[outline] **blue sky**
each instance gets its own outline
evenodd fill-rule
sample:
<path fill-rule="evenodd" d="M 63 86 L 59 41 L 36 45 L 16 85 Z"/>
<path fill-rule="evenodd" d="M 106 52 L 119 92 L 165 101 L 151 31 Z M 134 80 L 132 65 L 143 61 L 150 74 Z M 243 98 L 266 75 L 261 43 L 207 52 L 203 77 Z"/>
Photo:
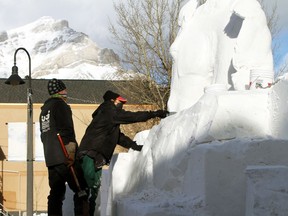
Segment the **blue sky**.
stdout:
<path fill-rule="evenodd" d="M 274 38 L 273 44 L 277 43 L 279 45 L 274 56 L 274 67 L 276 72 L 280 66 L 285 63 L 285 59 L 287 62 L 288 48 L 288 14 L 287 16 L 288 1 L 286 0 L 264 0 L 267 9 L 271 8 L 269 9 L 273 8 L 273 5 L 277 4 L 278 25 L 280 31 L 278 35 L 276 35 L 275 40 Z"/>
<path fill-rule="evenodd" d="M 276 41 L 279 45 L 279 47 L 277 49 L 277 53 L 274 57 L 274 59 L 275 69 L 278 70 L 278 69 L 281 65 L 285 64 L 285 60 L 287 59 L 288 47 L 288 29 L 283 29 L 280 34 L 275 38 L 278 40 L 273 42 L 275 43 Z"/>
<path fill-rule="evenodd" d="M 50 0 L 0 0 L 0 31 L 16 28 L 34 21 L 43 16 L 50 16 L 56 19 L 65 19 L 69 21 L 70 27 L 77 31 L 80 31 L 85 33 L 101 47 L 114 48 L 109 38 L 109 32 L 107 28 L 109 21 L 107 20 L 115 20 L 115 14 L 113 10 L 113 0 Z M 277 11 L 279 18 L 279 25 L 282 29 L 280 33 L 276 38 L 281 46 L 277 51 L 277 55 L 281 56 L 275 63 L 275 69 L 282 63 L 284 57 L 288 51 L 288 17 L 287 12 L 288 4 L 288 0 L 264 0 L 267 9 L 271 8 L 277 1 Z M 120 0 L 115 0 L 114 1 L 119 2 Z"/>

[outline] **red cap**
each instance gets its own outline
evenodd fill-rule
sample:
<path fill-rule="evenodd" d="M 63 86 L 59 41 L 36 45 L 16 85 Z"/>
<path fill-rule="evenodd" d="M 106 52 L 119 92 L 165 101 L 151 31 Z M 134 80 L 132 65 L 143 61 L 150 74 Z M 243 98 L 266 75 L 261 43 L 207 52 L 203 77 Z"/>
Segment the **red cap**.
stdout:
<path fill-rule="evenodd" d="M 123 103 L 126 103 L 127 101 L 128 100 L 120 96 L 119 95 L 116 99 Z"/>

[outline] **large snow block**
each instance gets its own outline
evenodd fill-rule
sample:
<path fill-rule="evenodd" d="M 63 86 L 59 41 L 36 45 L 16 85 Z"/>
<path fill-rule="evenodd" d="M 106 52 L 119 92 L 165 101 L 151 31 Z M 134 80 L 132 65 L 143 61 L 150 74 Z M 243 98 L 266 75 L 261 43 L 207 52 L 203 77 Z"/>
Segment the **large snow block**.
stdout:
<path fill-rule="evenodd" d="M 281 139 L 288 139 L 288 135 L 287 131 L 288 125 L 288 108 L 287 110 L 288 96 L 287 94 L 288 90 L 288 80 L 280 80 L 277 84 L 272 87 L 270 94 L 270 106 L 271 106 L 270 110 L 270 114 L 272 117 L 271 121 L 271 125 L 273 136 L 278 138 Z"/>
<path fill-rule="evenodd" d="M 188 159 L 187 171 L 184 176 L 182 192 L 192 197 L 201 197 L 204 203 L 203 208 L 212 215 L 219 216 L 241 216 L 245 215 L 246 187 L 246 179 L 245 172 L 247 167 L 253 165 L 265 165 L 269 166 L 274 165 L 288 165 L 288 159 L 287 155 L 288 147 L 288 140 L 245 140 L 240 140 L 228 141 L 224 143 L 216 142 L 209 144 L 203 144 L 196 147 L 191 151 L 189 161 Z"/>
<path fill-rule="evenodd" d="M 160 206 L 156 206 L 153 201 L 145 203 L 145 207 L 143 207 L 143 202 L 134 203 L 124 202 L 119 203 L 117 209 L 117 215 L 120 216 L 191 216 L 191 212 L 182 212 L 174 213 L 176 212 L 171 212 Z"/>
<path fill-rule="evenodd" d="M 250 166 L 246 169 L 247 183 L 247 188 L 246 211 L 246 216 L 269 216 L 273 215 L 282 216 L 286 216 L 288 211 L 288 180 L 288 166 Z"/>
<path fill-rule="evenodd" d="M 111 181 L 111 173 L 106 167 L 102 169 L 101 185 L 100 190 L 101 205 L 100 206 L 100 215 L 103 216 L 111 216 L 111 208 L 112 204 L 111 197 L 111 189 L 110 185 Z"/>
<path fill-rule="evenodd" d="M 271 129 L 271 122 L 270 107 L 266 105 L 270 104 L 270 90 L 252 90 L 250 91 L 236 91 L 216 92 L 206 93 L 198 103 L 196 106 L 201 106 L 200 112 L 206 114 L 199 119 L 198 124 L 202 126 L 198 128 L 198 132 L 195 137 L 198 142 L 204 143 L 216 140 L 224 140 L 244 137 L 261 137 L 269 135 L 273 135 Z M 195 113 L 195 108 L 193 110 Z"/>

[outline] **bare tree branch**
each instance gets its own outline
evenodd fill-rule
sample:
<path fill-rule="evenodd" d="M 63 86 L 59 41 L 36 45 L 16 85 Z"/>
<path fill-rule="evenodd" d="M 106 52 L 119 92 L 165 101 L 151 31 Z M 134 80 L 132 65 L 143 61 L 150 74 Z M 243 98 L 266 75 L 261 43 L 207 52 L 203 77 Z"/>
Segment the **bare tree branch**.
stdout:
<path fill-rule="evenodd" d="M 169 48 L 174 41 L 178 31 L 178 15 L 184 0 L 128 0 L 124 2 L 115 2 L 114 7 L 117 17 L 116 25 L 111 23 L 109 29 L 113 36 L 113 42 L 120 47 L 120 54 L 124 68 L 128 68 L 136 73 L 132 81 L 125 88 L 121 87 L 117 87 L 120 91 L 134 99 L 141 99 L 144 103 L 153 104 L 162 109 L 166 108 L 166 106 L 170 91 L 170 85 L 172 69 L 172 59 L 169 52 Z M 259 0 L 267 17 L 267 23 L 272 35 L 273 40 L 281 30 L 278 26 L 277 1 L 273 6 L 272 10 L 267 11 L 263 0 Z M 272 49 L 274 57 L 280 45 L 281 44 L 275 43 Z M 126 70 L 121 70 L 118 75 L 128 74 Z M 204 4 L 207 0 L 199 0 L 199 4 Z"/>
<path fill-rule="evenodd" d="M 120 55 L 123 62 L 124 68 L 128 68 L 136 72 L 133 80 L 127 85 L 125 89 L 121 88 L 120 90 L 131 97 L 141 99 L 144 103 L 156 105 L 158 108 L 165 109 L 170 91 L 170 84 L 172 68 L 172 59 L 169 50 L 171 45 L 175 39 L 178 29 L 178 16 L 183 0 L 128 0 L 124 3 L 114 3 L 114 7 L 117 17 L 117 24 L 111 24 L 109 29 L 113 36 L 113 41 L 122 48 Z M 119 71 L 120 76 L 126 73 L 126 71 Z"/>

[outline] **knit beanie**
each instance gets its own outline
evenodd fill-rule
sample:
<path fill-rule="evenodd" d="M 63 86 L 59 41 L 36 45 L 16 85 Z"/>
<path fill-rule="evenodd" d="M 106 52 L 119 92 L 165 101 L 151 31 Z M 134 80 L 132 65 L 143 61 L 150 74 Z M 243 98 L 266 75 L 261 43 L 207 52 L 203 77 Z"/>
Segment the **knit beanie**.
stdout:
<path fill-rule="evenodd" d="M 61 91 L 66 89 L 66 87 L 64 83 L 63 82 L 63 81 L 55 79 L 54 77 L 53 79 L 48 81 L 48 89 L 49 95 L 53 95 Z"/>

